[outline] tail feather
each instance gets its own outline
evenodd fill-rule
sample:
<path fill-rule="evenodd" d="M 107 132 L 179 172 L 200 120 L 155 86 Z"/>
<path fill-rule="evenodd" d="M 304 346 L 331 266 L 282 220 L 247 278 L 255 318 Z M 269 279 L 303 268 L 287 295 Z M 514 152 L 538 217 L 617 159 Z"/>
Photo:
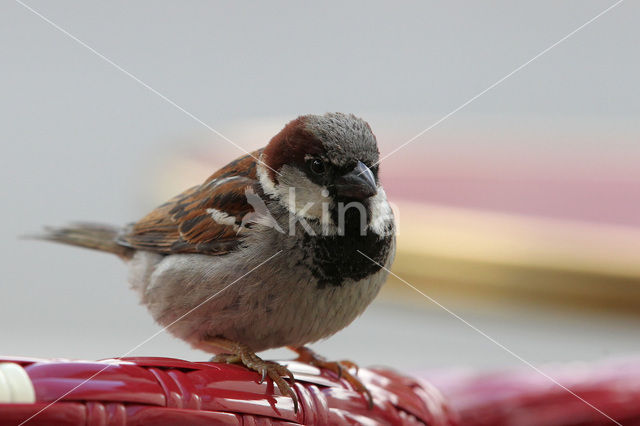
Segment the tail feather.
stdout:
<path fill-rule="evenodd" d="M 88 223 L 76 223 L 62 227 L 45 227 L 44 233 L 33 236 L 33 238 L 43 240 L 57 242 L 111 253 L 115 254 L 124 259 L 128 259 L 132 257 L 134 250 L 118 243 L 116 239 L 120 232 L 120 228 L 108 225 Z"/>

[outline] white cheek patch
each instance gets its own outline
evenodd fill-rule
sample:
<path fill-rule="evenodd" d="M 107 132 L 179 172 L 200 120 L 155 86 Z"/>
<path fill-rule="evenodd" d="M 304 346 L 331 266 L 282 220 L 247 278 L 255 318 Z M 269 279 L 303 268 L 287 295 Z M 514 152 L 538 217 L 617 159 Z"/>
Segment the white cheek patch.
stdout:
<path fill-rule="evenodd" d="M 280 198 L 276 190 L 274 182 L 271 179 L 265 166 L 262 161 L 258 162 L 256 170 L 258 177 L 263 190 L 265 193 L 276 198 Z"/>
<path fill-rule="evenodd" d="M 309 219 L 321 219 L 323 223 L 331 220 L 330 215 L 323 214 L 323 209 L 328 211 L 328 207 L 333 202 L 326 188 L 311 182 L 305 174 L 296 168 L 287 165 L 281 166 L 279 178 L 279 185 L 276 185 L 270 178 L 265 166 L 259 163 L 257 167 L 257 174 L 261 185 L 265 193 L 279 200 L 281 205 L 287 208 L 290 212 L 302 217 Z"/>
<path fill-rule="evenodd" d="M 393 226 L 394 217 L 392 209 L 387 200 L 386 195 L 382 187 L 378 186 L 377 194 L 370 199 L 370 207 L 371 217 L 369 223 L 369 229 L 373 232 L 381 236 L 385 236 L 393 234 Z"/>

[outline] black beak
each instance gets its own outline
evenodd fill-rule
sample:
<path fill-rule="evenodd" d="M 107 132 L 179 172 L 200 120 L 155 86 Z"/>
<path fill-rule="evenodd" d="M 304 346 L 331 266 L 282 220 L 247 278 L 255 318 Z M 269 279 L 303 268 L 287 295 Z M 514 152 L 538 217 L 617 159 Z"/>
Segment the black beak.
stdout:
<path fill-rule="evenodd" d="M 338 196 L 358 200 L 363 200 L 377 194 L 377 188 L 374 176 L 370 169 L 366 165 L 359 161 L 356 166 L 352 171 L 351 171 L 336 179 L 335 185 L 336 191 Z"/>

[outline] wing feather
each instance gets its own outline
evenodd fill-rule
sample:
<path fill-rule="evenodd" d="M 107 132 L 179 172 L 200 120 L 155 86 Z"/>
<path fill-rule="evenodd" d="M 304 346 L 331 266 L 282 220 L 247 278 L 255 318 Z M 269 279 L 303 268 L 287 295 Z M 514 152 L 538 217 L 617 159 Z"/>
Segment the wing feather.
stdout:
<path fill-rule="evenodd" d="M 179 253 L 197 253 L 213 255 L 225 254 L 235 249 L 240 242 L 243 234 L 237 233 L 241 228 L 242 218 L 253 211 L 245 196 L 246 189 L 257 185 L 254 157 L 258 157 L 262 151 L 256 151 L 249 155 L 239 158 L 216 172 L 201 185 L 189 189 L 160 206 L 139 221 L 133 224 L 118 238 L 118 242 L 124 246 L 166 254 Z"/>

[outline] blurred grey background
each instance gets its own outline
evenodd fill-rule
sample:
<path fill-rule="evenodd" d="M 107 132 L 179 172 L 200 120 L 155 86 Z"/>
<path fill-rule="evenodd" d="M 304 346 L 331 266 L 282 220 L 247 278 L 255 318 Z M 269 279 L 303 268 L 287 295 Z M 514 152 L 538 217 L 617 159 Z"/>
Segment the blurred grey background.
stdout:
<path fill-rule="evenodd" d="M 366 118 L 377 133 L 382 153 L 387 153 L 611 5 L 614 1 L 462 2 L 325 2 L 321 4 L 282 2 L 242 4 L 215 2 L 86 2 L 30 0 L 28 5 L 249 151 L 265 144 L 276 129 L 299 114 L 346 110 Z M 37 232 L 43 225 L 82 220 L 121 224 L 136 220 L 185 183 L 173 181 L 172 160 L 203 151 L 213 153 L 211 171 L 243 153 L 14 1 L 5 0 L 0 7 L 0 119 L 2 203 L 0 237 L 1 280 L 0 307 L 2 354 L 96 359 L 121 355 L 159 330 L 128 288 L 125 267 L 115 258 L 95 252 L 18 239 L 20 235 Z M 421 159 L 447 148 L 454 159 L 472 152 L 507 152 L 532 145 L 546 152 L 558 153 L 557 167 L 589 157 L 602 167 L 614 154 L 620 161 L 621 181 L 637 175 L 640 153 L 640 61 L 638 48 L 640 3 L 627 0 L 390 158 L 390 170 L 411 160 L 419 168 Z M 462 366 L 489 368 L 522 365 L 518 360 L 429 301 L 415 294 L 412 301 L 385 293 L 355 324 L 314 348 L 331 358 L 350 358 L 363 365 L 388 364 L 405 370 Z M 450 299 L 447 306 L 527 360 L 538 363 L 620 356 L 640 351 L 636 316 L 603 316 L 531 306 L 489 308 Z M 208 356 L 163 333 L 132 353 L 202 360 Z M 613 221 L 631 223 L 635 215 L 622 215 Z M 290 356 L 281 350 L 271 356 Z"/>

